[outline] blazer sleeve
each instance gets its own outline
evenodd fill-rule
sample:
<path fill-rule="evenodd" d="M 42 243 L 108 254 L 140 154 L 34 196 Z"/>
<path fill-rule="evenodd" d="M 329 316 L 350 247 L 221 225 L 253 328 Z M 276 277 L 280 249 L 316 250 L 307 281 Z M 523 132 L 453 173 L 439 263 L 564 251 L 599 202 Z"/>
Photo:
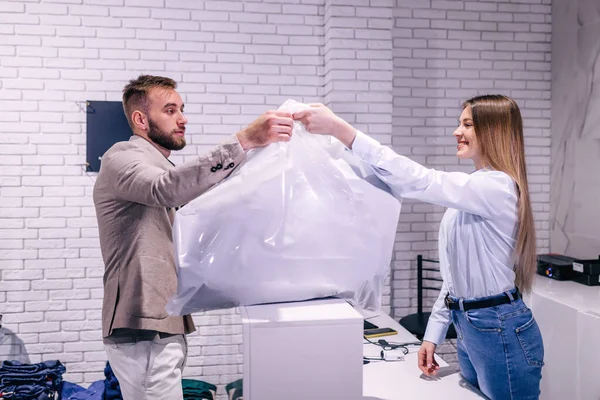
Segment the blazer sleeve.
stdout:
<path fill-rule="evenodd" d="M 134 202 L 150 206 L 177 207 L 187 203 L 202 194 L 229 175 L 245 158 L 245 153 L 235 136 L 232 136 L 210 151 L 194 160 L 165 170 L 148 162 L 148 153 L 144 148 L 134 147 L 122 152 L 115 151 L 102 157 L 102 168 L 106 168 L 106 173 L 115 178 L 111 183 L 115 197 L 121 200 Z"/>

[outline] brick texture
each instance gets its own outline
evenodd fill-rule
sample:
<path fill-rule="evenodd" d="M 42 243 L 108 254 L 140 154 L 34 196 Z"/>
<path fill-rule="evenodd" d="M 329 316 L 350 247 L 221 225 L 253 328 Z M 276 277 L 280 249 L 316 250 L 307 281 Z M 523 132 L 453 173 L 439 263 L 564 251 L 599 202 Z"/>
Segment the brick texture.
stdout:
<path fill-rule="evenodd" d="M 0 359 L 26 356 L 32 361 L 60 358 L 69 369 L 65 379 L 85 385 L 101 378 L 104 358 L 100 330 L 103 267 L 91 194 L 95 176 L 85 172 L 85 100 L 120 100 L 121 89 L 128 80 L 142 73 L 168 75 L 179 82 L 189 120 L 189 145 L 171 158 L 176 164 L 194 158 L 265 111 L 276 107 L 290 97 L 305 102 L 323 102 L 358 127 L 401 153 L 438 169 L 470 171 L 471 165 L 456 160 L 452 134 L 462 100 L 480 93 L 502 93 L 515 97 L 523 110 L 530 182 L 540 251 L 548 251 L 550 157 L 550 0 L 489 1 L 331 0 L 216 1 L 168 0 L 33 0 L 1 2 L 0 9 L 0 171 L 0 311 L 9 341 L 0 342 Z M 438 228 L 443 209 L 405 199 L 391 267 L 391 276 L 384 295 L 384 310 L 397 318 L 416 310 L 416 254 L 436 256 Z M 190 353 L 186 375 L 218 384 L 220 399 L 224 399 L 224 385 L 242 376 L 241 327 L 238 311 L 233 309 L 195 315 L 198 331 L 189 337 Z M 454 361 L 452 342 L 441 349 L 445 358 Z M 430 306 L 436 293 L 428 293 L 425 305 Z"/>

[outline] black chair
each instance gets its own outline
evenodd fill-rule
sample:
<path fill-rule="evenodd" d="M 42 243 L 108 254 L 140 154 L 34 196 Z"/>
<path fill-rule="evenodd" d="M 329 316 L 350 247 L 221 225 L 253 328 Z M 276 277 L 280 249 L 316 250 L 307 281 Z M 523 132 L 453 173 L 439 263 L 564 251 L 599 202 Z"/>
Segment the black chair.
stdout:
<path fill-rule="evenodd" d="M 428 277 L 423 277 L 423 271 L 431 271 L 438 272 L 438 269 L 432 268 L 423 268 L 423 262 L 439 263 L 439 261 L 430 259 L 424 259 L 422 255 L 418 255 L 417 260 L 417 313 L 408 315 L 400 319 L 399 323 L 406 329 L 420 340 L 423 339 L 428 321 L 431 314 L 430 312 L 423 312 L 423 289 L 436 290 L 440 289 L 436 287 L 423 286 L 423 281 L 434 281 L 441 282 L 442 278 Z M 457 335 L 453 324 L 450 325 L 446 335 L 446 339 L 456 339 Z"/>

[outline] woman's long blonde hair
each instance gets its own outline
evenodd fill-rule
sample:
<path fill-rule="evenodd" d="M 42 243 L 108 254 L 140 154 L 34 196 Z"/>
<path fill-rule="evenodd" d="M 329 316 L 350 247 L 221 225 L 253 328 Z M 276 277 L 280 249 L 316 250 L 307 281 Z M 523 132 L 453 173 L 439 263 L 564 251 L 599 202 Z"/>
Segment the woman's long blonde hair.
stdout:
<path fill-rule="evenodd" d="M 526 167 L 522 119 L 519 107 L 513 99 L 502 95 L 485 95 L 471 98 L 463 103 L 463 109 L 471 106 L 475 135 L 480 147 L 482 164 L 494 170 L 503 171 L 511 177 L 516 184 L 518 199 L 517 241 L 514 253 L 515 284 L 522 292 L 530 292 L 537 264 L 535 227 L 530 200 Z"/>

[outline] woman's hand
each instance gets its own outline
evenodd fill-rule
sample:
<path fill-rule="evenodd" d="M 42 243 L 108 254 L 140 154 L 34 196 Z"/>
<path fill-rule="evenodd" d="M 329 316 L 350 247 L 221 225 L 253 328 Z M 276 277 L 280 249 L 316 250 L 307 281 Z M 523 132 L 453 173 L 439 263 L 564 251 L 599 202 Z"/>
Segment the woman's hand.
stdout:
<path fill-rule="evenodd" d="M 433 342 L 423 341 L 421 346 L 418 352 L 418 365 L 420 370 L 427 376 L 435 375 L 439 369 L 439 365 L 436 361 L 434 355 L 436 346 Z"/>
<path fill-rule="evenodd" d="M 293 119 L 302 122 L 308 131 L 315 134 L 326 134 L 334 136 L 350 149 L 356 135 L 356 130 L 349 124 L 334 113 L 328 108 L 322 104 L 309 104 L 310 108 L 293 114 Z"/>

